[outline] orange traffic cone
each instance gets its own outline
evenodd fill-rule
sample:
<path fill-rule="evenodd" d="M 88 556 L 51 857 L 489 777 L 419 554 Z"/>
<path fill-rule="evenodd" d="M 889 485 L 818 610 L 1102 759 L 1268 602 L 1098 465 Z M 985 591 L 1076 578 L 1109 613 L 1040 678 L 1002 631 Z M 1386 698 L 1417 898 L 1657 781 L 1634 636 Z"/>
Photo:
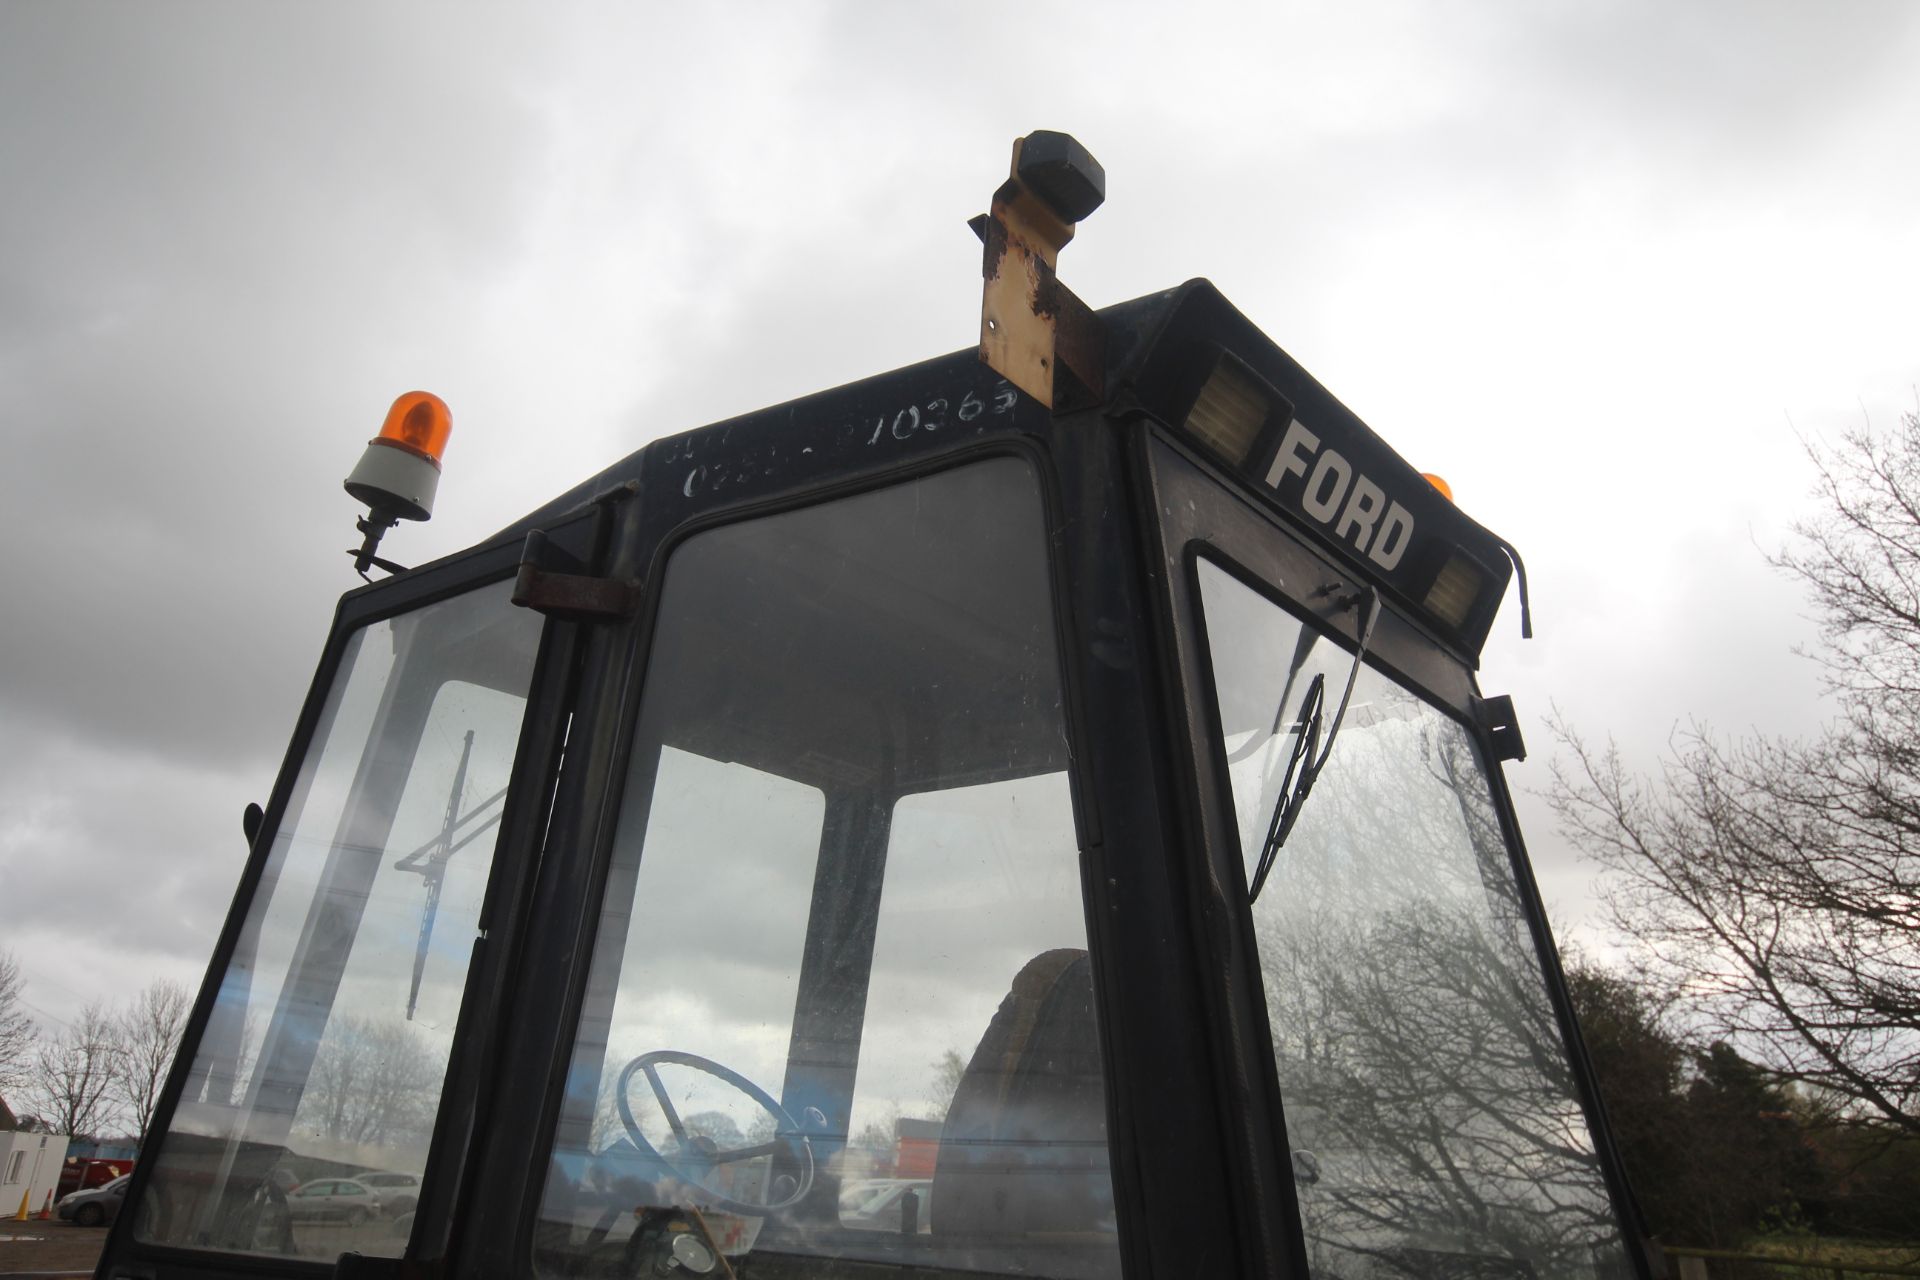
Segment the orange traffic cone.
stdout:
<path fill-rule="evenodd" d="M 14 1218 L 18 1221 L 27 1221 L 30 1217 L 30 1189 L 23 1191 L 23 1198 L 19 1209 Z"/>
<path fill-rule="evenodd" d="M 46 1195 L 42 1208 L 38 1215 L 39 1220 L 46 1221 L 51 1219 L 52 1194 L 50 1189 Z"/>

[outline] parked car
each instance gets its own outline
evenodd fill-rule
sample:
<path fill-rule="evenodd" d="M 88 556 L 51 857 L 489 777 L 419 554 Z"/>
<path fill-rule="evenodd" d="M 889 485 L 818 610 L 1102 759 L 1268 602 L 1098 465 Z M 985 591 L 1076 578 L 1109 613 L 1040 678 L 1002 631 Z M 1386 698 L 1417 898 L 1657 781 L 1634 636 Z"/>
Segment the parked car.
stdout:
<path fill-rule="evenodd" d="M 60 1198 L 55 1207 L 56 1214 L 62 1220 L 69 1220 L 80 1226 L 89 1227 L 102 1225 L 113 1220 L 121 1208 L 131 1174 L 124 1174 L 100 1186 L 72 1192 Z"/>
<path fill-rule="evenodd" d="M 362 1223 L 380 1214 L 384 1208 L 384 1201 L 379 1193 L 361 1181 L 350 1178 L 322 1178 L 305 1183 L 287 1196 L 287 1207 L 292 1221 L 303 1222 L 338 1220 L 353 1224 Z"/>
<path fill-rule="evenodd" d="M 63 1165 L 55 1194 L 56 1199 L 77 1191 L 98 1189 L 114 1179 L 131 1172 L 134 1161 L 130 1158 L 82 1157 L 68 1156 Z"/>
<path fill-rule="evenodd" d="M 384 1211 L 396 1215 L 407 1213 L 417 1206 L 420 1178 L 413 1174 L 370 1170 L 353 1174 L 354 1180 L 374 1189 L 381 1199 Z"/>

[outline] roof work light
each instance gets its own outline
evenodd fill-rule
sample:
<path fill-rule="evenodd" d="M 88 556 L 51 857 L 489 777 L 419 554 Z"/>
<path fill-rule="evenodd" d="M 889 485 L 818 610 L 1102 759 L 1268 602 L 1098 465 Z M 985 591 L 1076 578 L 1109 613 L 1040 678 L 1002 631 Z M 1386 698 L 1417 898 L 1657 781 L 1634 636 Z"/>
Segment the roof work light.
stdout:
<path fill-rule="evenodd" d="M 395 573 L 403 568 L 374 555 L 384 532 L 402 519 L 422 521 L 429 519 L 441 468 L 441 458 L 451 432 L 451 415 L 445 403 L 432 393 L 413 390 L 395 399 L 378 436 L 371 440 L 361 458 L 343 484 L 347 492 L 370 509 L 355 527 L 365 536 L 361 547 L 353 551 L 356 569 L 364 578 L 370 565 Z"/>

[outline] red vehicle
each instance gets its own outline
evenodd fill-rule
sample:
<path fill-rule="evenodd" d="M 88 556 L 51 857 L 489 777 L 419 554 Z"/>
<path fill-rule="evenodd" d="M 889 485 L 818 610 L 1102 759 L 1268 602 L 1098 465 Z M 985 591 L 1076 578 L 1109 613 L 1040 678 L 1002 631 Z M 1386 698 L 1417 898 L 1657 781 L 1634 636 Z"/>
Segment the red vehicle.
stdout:
<path fill-rule="evenodd" d="M 63 1167 L 55 1195 L 57 1199 L 75 1191 L 99 1187 L 131 1171 L 134 1164 L 133 1160 L 83 1157 L 68 1157 Z"/>

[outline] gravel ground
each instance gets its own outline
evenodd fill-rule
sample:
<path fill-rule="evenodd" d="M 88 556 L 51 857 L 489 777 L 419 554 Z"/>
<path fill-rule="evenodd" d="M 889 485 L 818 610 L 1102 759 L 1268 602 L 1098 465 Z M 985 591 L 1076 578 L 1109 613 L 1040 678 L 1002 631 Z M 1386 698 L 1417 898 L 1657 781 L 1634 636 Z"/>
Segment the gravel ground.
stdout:
<path fill-rule="evenodd" d="M 0 1218 L 0 1280 L 23 1274 L 45 1273 L 91 1276 L 107 1235 L 107 1227 L 79 1227 L 58 1220 L 21 1222 Z"/>

